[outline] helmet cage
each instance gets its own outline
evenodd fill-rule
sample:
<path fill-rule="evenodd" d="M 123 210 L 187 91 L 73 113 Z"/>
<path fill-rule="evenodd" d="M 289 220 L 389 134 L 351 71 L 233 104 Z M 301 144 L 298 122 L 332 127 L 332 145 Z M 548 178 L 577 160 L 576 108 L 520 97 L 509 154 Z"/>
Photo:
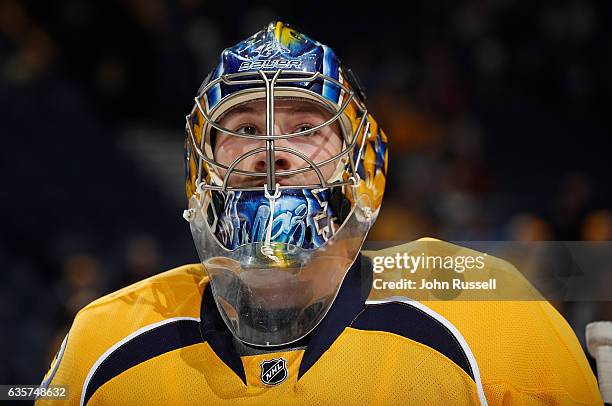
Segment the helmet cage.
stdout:
<path fill-rule="evenodd" d="M 356 164 L 359 160 L 369 125 L 367 110 L 350 86 L 331 77 L 318 72 L 285 71 L 281 70 L 271 71 L 260 70 L 256 72 L 242 72 L 222 75 L 204 86 L 195 98 L 195 106 L 186 118 L 186 130 L 190 146 L 198 157 L 195 190 L 246 191 L 266 190 L 273 195 L 277 189 L 299 188 L 304 189 L 316 189 L 340 186 L 356 186 L 359 182 L 359 176 L 356 170 Z M 275 94 L 288 92 L 318 102 L 330 109 L 334 108 L 333 116 L 326 121 L 310 129 L 286 134 L 274 134 L 274 108 Z M 260 92 L 262 87 L 265 91 L 266 113 L 266 134 L 243 134 L 223 127 L 212 118 L 216 110 L 231 99 L 239 96 L 248 97 L 249 93 Z M 296 149 L 292 148 L 275 146 L 275 141 L 307 135 L 336 122 L 340 122 L 342 130 L 343 146 L 340 152 L 320 162 L 316 162 Z M 234 159 L 230 165 L 224 165 L 217 161 L 205 145 L 212 128 L 235 137 L 261 140 L 265 141 L 266 145 L 244 153 Z M 309 185 L 277 185 L 276 177 L 294 175 L 313 170 L 319 182 Z M 275 155 L 277 151 L 286 153 L 296 156 L 305 162 L 306 166 L 300 168 L 275 171 Z M 221 84 L 240 88 L 223 98 L 213 109 L 206 108 L 207 92 Z M 339 103 L 335 104 L 306 87 L 317 82 L 337 87 L 340 91 Z M 244 159 L 259 153 L 266 153 L 266 171 L 251 171 L 236 168 Z M 230 186 L 229 181 L 232 174 L 254 177 L 266 177 L 265 186 Z M 335 161 L 345 164 L 345 176 L 325 179 L 321 171 L 321 167 Z M 204 120 L 200 142 L 196 140 L 192 120 L 199 111 Z M 358 122 L 345 117 L 350 104 Z M 202 174 L 207 168 L 211 179 L 203 179 Z M 293 84 L 293 86 L 277 86 L 277 84 Z M 356 151 L 357 140 L 361 140 L 361 144 Z M 222 177 L 219 170 L 225 171 Z"/>

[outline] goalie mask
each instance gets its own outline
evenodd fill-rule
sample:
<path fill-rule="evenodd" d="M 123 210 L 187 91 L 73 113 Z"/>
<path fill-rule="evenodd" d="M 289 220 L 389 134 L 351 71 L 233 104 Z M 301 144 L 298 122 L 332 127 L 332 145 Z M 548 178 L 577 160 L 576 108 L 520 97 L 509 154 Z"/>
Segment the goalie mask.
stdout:
<path fill-rule="evenodd" d="M 196 248 L 210 280 L 213 295 L 220 313 L 233 335 L 247 344 L 262 346 L 278 346 L 299 340 L 315 328 L 330 308 L 378 213 L 384 192 L 387 160 L 386 136 L 364 106 L 365 95 L 354 75 L 342 66 L 332 50 L 280 22 L 275 22 L 246 40 L 223 51 L 220 62 L 200 87 L 191 113 L 187 116 L 185 150 L 186 188 L 189 205 L 183 216 L 189 221 Z"/>

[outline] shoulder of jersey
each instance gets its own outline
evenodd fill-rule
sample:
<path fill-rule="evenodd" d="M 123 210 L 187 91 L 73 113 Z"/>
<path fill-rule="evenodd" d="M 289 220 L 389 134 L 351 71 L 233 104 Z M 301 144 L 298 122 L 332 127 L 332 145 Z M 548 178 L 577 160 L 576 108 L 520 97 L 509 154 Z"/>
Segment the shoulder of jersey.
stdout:
<path fill-rule="evenodd" d="M 118 306 L 122 307 L 139 306 L 149 306 L 153 309 L 169 314 L 173 311 L 180 315 L 181 302 L 199 295 L 197 308 L 199 313 L 199 303 L 204 288 L 208 280 L 202 264 L 186 264 L 152 276 L 115 291 L 99 298 L 90 303 L 79 311 L 78 315 L 94 312 L 101 308 L 100 311 L 108 311 L 110 307 Z"/>
<path fill-rule="evenodd" d="M 407 291 L 390 295 L 372 289 L 366 308 L 353 324 L 372 330 L 387 330 L 430 346 L 448 357 L 476 379 L 480 377 L 489 401 L 498 396 L 501 405 L 506 397 L 520 403 L 530 396 L 551 396 L 561 403 L 601 404 L 595 378 L 574 332 L 560 313 L 544 299 L 513 264 L 488 254 L 484 261 L 484 271 L 498 278 L 498 288 L 507 291 L 481 300 L 454 298 L 450 300 L 428 296 L 415 298 Z M 432 238 L 423 239 L 378 251 L 363 251 L 364 255 L 371 258 L 378 256 L 393 256 L 397 253 L 423 253 L 427 255 L 474 256 L 485 254 L 460 246 Z M 513 300 L 513 294 L 523 294 L 522 299 Z M 396 272 L 394 277 L 401 277 L 401 273 Z"/>
<path fill-rule="evenodd" d="M 76 315 L 69 333 L 69 341 L 90 342 L 101 350 L 109 347 L 118 341 L 145 327 L 180 319 L 188 319 L 199 320 L 202 294 L 207 283 L 208 279 L 201 264 L 188 264 L 155 275 L 106 295 L 92 302 L 80 310 Z"/>
<path fill-rule="evenodd" d="M 200 335 L 192 328 L 199 319 L 202 294 L 208 280 L 201 264 L 189 264 L 158 274 L 97 299 L 80 310 L 75 317 L 68 334 L 41 385 L 69 385 L 72 392 L 71 401 L 83 400 L 84 386 L 90 380 L 92 371 L 113 352 L 136 337 L 144 337 L 146 333 L 165 327 L 164 331 L 180 335 L 187 323 L 188 331 L 195 337 Z M 155 334 L 147 334 L 148 337 L 155 338 Z M 36 404 L 46 404 L 46 401 L 40 401 Z"/>

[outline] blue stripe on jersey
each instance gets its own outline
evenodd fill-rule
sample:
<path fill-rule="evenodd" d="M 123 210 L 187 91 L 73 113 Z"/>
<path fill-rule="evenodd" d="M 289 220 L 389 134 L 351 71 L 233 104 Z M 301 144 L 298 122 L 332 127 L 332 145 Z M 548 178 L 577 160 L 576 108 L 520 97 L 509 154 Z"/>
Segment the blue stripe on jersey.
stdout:
<path fill-rule="evenodd" d="M 143 362 L 176 349 L 202 342 L 198 320 L 177 320 L 146 331 L 119 346 L 102 362 L 92 375 L 86 388 L 83 404 L 87 404 L 88 401 L 101 386 L 123 372 Z"/>
<path fill-rule="evenodd" d="M 443 354 L 464 370 L 475 381 L 475 377 L 467 356 L 454 334 L 440 322 L 421 310 L 407 303 L 395 302 L 388 302 L 379 304 L 368 304 L 365 309 L 350 326 L 353 328 L 362 330 L 385 331 L 402 336 L 427 346 Z"/>

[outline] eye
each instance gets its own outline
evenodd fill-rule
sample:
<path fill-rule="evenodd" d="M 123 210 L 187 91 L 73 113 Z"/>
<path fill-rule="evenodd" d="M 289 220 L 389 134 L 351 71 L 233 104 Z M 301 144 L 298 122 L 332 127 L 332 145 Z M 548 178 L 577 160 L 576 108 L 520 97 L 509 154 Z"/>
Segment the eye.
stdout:
<path fill-rule="evenodd" d="M 298 126 L 295 132 L 298 132 L 307 131 L 315 127 L 315 126 L 308 124 L 303 124 L 299 126 Z M 309 133 L 303 135 L 305 136 L 311 136 L 315 135 L 319 133 L 319 130 Z"/>
<path fill-rule="evenodd" d="M 257 128 L 253 125 L 243 125 L 236 130 L 237 133 L 242 134 L 254 135 L 258 133 L 258 132 Z"/>

